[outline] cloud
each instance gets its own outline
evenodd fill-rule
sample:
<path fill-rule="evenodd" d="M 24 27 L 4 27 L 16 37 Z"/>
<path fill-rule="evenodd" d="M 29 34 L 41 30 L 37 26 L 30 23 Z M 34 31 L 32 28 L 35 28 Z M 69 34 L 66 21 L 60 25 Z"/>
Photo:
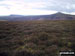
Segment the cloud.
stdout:
<path fill-rule="evenodd" d="M 41 8 L 45 8 L 46 7 L 45 4 L 47 3 L 43 2 L 25 2 L 18 0 L 20 1 L 15 0 L 17 1 L 12 0 L 8 1 L 9 0 L 0 2 L 0 6 L 10 7 L 8 8 L 12 9 L 15 8 L 28 9 L 34 9 Z"/>
<path fill-rule="evenodd" d="M 4 14 L 5 15 L 5 14 L 25 14 L 26 15 L 27 14 L 28 15 L 28 14 L 31 15 L 31 14 L 34 14 L 35 15 L 35 14 L 44 14 L 46 12 L 46 10 L 42 11 L 42 10 L 39 10 L 37 8 L 43 8 L 43 7 L 46 7 L 44 6 L 45 3 L 44 2 L 35 2 L 36 3 L 32 2 L 32 3 L 28 2 L 27 3 L 26 2 L 22 2 L 22 1 L 21 2 L 20 1 L 17 2 L 17 1 L 12 1 L 12 0 L 11 1 L 2 1 L 2 2 L 0 2 L 0 6 L 1 8 L 0 8 L 0 11 L 2 13 L 2 15 Z M 9 11 L 10 13 L 8 13 Z M 43 13 L 40 12 L 43 12 Z M 35 13 L 35 12 L 37 12 Z M 3 13 L 2 12 L 3 12 Z M 39 12 L 39 13 L 38 13 Z"/>
<path fill-rule="evenodd" d="M 1 10 L 0 11 L 2 13 L 1 15 L 5 14 L 4 15 L 6 14 L 6 15 L 9 15 L 9 14 L 22 14 L 22 15 L 45 15 L 45 14 L 52 14 L 55 13 L 56 11 L 52 11 L 52 10 L 41 10 L 37 8 L 45 8 L 46 6 L 45 5 L 46 3 L 45 2 L 35 2 L 36 3 L 32 2 L 31 4 L 30 2 L 25 3 L 25 2 L 20 2 L 19 0 L 17 3 L 16 1 L 2 1 L 2 2 L 0 2 L 0 4 L 1 6 L 0 7 Z M 2 13 L 3 12 L 3 13 Z"/>
<path fill-rule="evenodd" d="M 12 14 L 21 14 L 21 15 L 46 15 L 46 14 L 53 14 L 53 13 L 56 13 L 57 11 L 52 11 L 50 10 L 48 11 L 48 10 L 38 10 L 38 9 L 26 9 L 24 10 L 24 9 L 19 9 L 19 10 L 17 10 L 15 9 L 15 10 L 11 10 Z M 15 10 L 16 10 L 16 11 Z"/>
<path fill-rule="evenodd" d="M 49 10 L 54 10 L 62 12 L 70 12 L 68 13 L 75 11 L 75 0 L 61 0 L 63 1 L 59 0 L 50 0 L 51 2 L 50 3 L 54 5 L 51 6 L 49 5 L 45 8 Z"/>
<path fill-rule="evenodd" d="M 75 15 L 75 12 L 71 12 L 70 14 Z"/>
<path fill-rule="evenodd" d="M 43 2 L 24 2 L 24 0 L 20 1 L 22 0 L 7 0 L 0 2 L 0 5 L 5 4 L 5 6 L 8 5 L 13 6 L 17 6 L 21 7 L 21 6 L 34 8 L 41 8 L 45 7 L 45 4 L 47 3 Z"/>
<path fill-rule="evenodd" d="M 62 12 L 70 13 L 75 12 L 75 0 L 61 0 L 63 1 L 59 0 L 2 0 L 4 1 L 0 1 L 0 12 L 2 15 L 5 14 L 3 15 L 8 14 L 26 14 L 24 15 L 28 14 L 26 15 L 30 14 L 36 14 L 34 15 L 39 14 L 47 14 L 52 13 L 57 11 Z M 51 11 L 52 11 L 52 12 L 51 13 Z M 7 14 L 7 12 L 8 12 L 8 13 Z M 36 12 L 37 13 L 35 13 L 35 12 Z M 38 12 L 39 12 L 39 13 L 38 14 Z"/>
<path fill-rule="evenodd" d="M 9 10 L 5 7 L 4 6 L 0 6 L 0 13 L 1 17 L 3 15 L 9 15 L 10 14 Z"/>

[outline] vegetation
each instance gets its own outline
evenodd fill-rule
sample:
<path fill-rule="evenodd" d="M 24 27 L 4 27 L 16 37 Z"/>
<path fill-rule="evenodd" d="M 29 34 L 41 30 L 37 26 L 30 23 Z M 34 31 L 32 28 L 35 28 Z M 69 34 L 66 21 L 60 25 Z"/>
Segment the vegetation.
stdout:
<path fill-rule="evenodd" d="M 9 21 L 0 21 L 0 56 L 57 56 L 59 55 L 59 51 L 75 51 L 75 20 L 49 20 L 51 21 L 47 20 L 39 20 L 35 21 L 13 21 L 15 22 Z"/>

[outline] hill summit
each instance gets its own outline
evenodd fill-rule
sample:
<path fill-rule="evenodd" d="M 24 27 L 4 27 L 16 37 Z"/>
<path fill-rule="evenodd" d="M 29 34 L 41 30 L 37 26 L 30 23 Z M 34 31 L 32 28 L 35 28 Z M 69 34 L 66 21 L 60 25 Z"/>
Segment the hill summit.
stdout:
<path fill-rule="evenodd" d="M 57 13 L 49 15 L 41 15 L 31 16 L 27 16 L 17 15 L 13 15 L 15 14 L 8 16 L 2 16 L 1 15 L 0 20 L 6 20 L 13 21 L 17 21 L 21 20 L 19 21 L 24 20 L 75 20 L 75 15 L 65 14 L 61 12 L 57 12 Z"/>

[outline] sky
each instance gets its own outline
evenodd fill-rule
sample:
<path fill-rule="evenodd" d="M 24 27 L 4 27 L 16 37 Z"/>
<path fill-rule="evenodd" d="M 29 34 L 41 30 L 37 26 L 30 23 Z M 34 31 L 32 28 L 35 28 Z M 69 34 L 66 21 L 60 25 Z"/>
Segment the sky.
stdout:
<path fill-rule="evenodd" d="M 71 14 L 75 15 L 75 0 L 0 0 L 0 16 L 5 15 L 15 14 L 24 15 L 41 15 L 52 14 L 57 12 L 61 12 L 69 14 Z"/>

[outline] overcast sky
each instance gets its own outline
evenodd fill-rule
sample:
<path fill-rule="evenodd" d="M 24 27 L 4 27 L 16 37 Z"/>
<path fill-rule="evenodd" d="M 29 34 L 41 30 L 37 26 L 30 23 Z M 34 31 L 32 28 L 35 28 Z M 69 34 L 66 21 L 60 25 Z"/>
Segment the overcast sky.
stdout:
<path fill-rule="evenodd" d="M 75 0 L 0 0 L 0 15 L 6 15 L 15 14 L 28 15 L 38 15 L 51 14 L 58 12 L 62 12 L 66 13 L 75 14 Z"/>

